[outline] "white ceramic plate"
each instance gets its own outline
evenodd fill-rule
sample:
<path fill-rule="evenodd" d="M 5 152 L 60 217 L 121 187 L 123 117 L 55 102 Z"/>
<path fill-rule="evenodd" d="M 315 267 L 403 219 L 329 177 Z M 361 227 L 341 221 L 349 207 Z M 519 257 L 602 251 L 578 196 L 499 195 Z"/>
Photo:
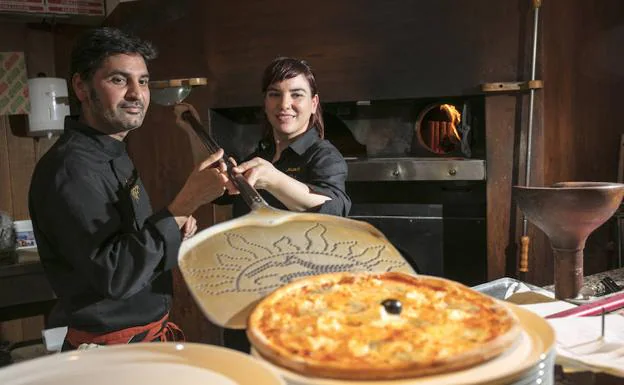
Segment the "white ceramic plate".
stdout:
<path fill-rule="evenodd" d="M 508 384 L 524 380 L 526 376 L 535 376 L 535 371 L 542 370 L 539 366 L 546 361 L 548 355 L 554 348 L 555 338 L 554 331 L 544 319 L 529 311 L 508 303 L 503 303 L 512 309 L 519 319 L 523 329 L 522 333 L 518 341 L 508 351 L 493 359 L 477 366 L 447 374 L 434 375 L 411 379 L 376 381 L 349 381 L 306 377 L 278 366 L 272 365 L 286 381 L 290 385 L 491 385 Z M 252 354 L 259 359 L 264 361 L 262 357 L 253 349 Z"/>
<path fill-rule="evenodd" d="M 245 354 L 229 349 L 217 346 L 191 343 L 138 343 L 140 344 L 119 345 L 96 349 L 61 353 L 16 364 L 0 369 L 0 385 L 29 385 L 33 384 L 60 385 L 123 385 L 128 384 L 173 385 L 199 384 L 206 385 L 284 385 L 283 380 L 267 365 Z"/>

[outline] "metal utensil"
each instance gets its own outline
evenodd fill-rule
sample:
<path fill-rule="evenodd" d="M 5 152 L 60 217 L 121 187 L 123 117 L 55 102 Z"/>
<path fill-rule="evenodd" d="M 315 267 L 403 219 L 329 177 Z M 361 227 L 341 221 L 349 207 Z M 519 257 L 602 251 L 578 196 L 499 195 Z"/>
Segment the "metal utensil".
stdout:
<path fill-rule="evenodd" d="M 600 283 L 602 283 L 606 289 L 605 294 L 609 294 L 617 292 L 623 289 L 611 278 L 607 276 L 600 280 Z"/>
<path fill-rule="evenodd" d="M 620 293 L 588 304 L 582 305 L 546 316 L 545 318 L 556 318 L 572 316 L 592 316 L 599 315 L 603 312 L 610 312 L 624 308 L 624 293 Z"/>

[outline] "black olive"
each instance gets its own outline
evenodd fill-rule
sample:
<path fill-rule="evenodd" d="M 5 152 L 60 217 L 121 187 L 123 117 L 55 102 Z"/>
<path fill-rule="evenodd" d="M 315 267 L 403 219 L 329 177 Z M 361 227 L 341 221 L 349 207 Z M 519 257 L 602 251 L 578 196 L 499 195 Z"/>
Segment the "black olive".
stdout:
<path fill-rule="evenodd" d="M 402 310 L 402 304 L 399 300 L 393 299 L 386 299 L 381 303 L 384 307 L 387 313 L 394 314 L 400 314 Z"/>

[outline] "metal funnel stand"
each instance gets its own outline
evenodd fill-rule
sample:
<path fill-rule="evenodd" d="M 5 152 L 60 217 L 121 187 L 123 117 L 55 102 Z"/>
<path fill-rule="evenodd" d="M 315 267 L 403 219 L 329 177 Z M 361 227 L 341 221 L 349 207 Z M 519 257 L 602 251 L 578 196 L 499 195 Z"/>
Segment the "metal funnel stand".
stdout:
<path fill-rule="evenodd" d="M 624 184 L 596 182 L 562 182 L 549 187 L 536 187 L 514 186 L 514 193 L 519 207 L 528 219 L 545 233 L 549 238 L 554 254 L 554 264 L 555 297 L 559 299 L 569 299 L 577 297 L 583 284 L 583 252 L 587 238 L 593 231 L 609 219 L 616 211 L 624 195 Z"/>
<path fill-rule="evenodd" d="M 204 86 L 208 83 L 206 78 L 189 78 L 185 79 L 177 79 L 158 81 L 153 81 L 149 82 L 151 101 L 159 105 L 166 106 L 170 106 L 182 102 L 190 93 L 193 87 L 200 86 Z"/>

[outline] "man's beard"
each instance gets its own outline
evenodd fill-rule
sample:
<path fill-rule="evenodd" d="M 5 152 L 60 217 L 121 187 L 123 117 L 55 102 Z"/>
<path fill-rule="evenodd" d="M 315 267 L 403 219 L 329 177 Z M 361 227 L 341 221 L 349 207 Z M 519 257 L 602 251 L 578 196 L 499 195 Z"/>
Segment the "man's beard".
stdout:
<path fill-rule="evenodd" d="M 106 134 L 113 134 L 133 130 L 141 126 L 145 115 L 145 107 L 141 101 L 124 101 L 116 106 L 114 110 L 106 109 L 103 105 L 95 89 L 91 87 L 90 94 L 91 101 L 90 108 L 93 116 L 101 122 L 106 128 Z M 139 114 L 132 116 L 123 116 L 126 114 L 123 110 L 123 108 L 133 107 L 140 108 L 142 112 Z"/>

